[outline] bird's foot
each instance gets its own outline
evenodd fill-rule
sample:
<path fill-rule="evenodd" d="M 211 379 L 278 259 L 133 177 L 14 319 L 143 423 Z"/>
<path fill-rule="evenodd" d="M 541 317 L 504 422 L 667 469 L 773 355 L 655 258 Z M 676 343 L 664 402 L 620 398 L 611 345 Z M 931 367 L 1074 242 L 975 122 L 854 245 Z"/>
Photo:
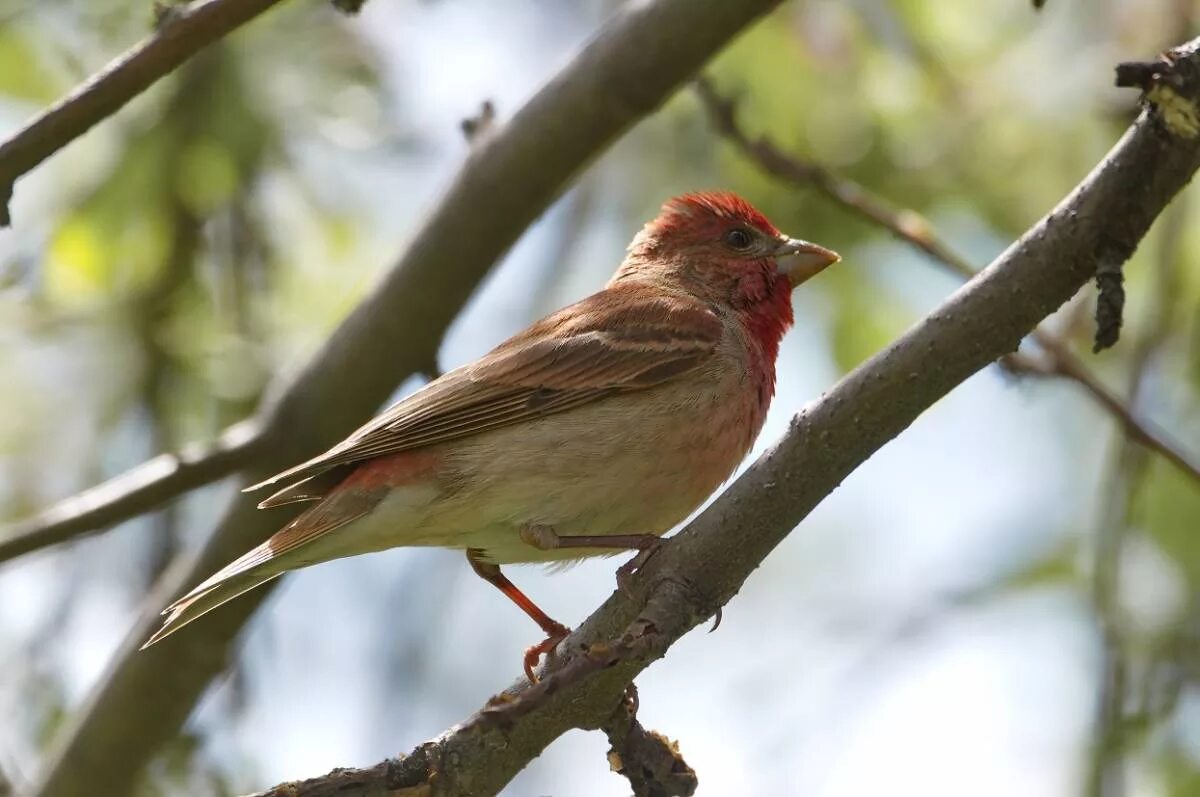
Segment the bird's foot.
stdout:
<path fill-rule="evenodd" d="M 552 656 L 558 644 L 570 634 L 571 629 L 557 623 L 552 626 L 542 628 L 549 635 L 542 642 L 529 647 L 525 652 L 523 662 L 524 671 L 531 684 L 536 684 L 539 680 L 535 671 L 543 655 Z"/>
<path fill-rule="evenodd" d="M 634 557 L 619 567 L 616 572 L 616 578 L 618 589 L 627 592 L 630 587 L 630 581 L 634 574 L 641 570 L 649 559 L 663 547 L 663 541 L 657 538 L 650 538 Z"/>

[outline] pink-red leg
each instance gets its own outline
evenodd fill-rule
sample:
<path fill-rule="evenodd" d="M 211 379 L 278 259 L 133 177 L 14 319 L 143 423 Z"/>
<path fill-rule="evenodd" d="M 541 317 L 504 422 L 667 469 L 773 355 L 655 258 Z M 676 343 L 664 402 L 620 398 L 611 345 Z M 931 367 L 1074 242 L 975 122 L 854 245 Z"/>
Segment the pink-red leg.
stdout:
<path fill-rule="evenodd" d="M 570 629 L 554 620 L 546 614 L 502 573 L 499 566 L 482 560 L 480 551 L 473 549 L 467 549 L 467 558 L 475 573 L 498 589 L 529 616 L 548 635 L 544 641 L 527 649 L 523 659 L 524 671 L 531 683 L 537 683 L 537 678 L 534 671 L 542 655 L 551 653 L 562 640 L 570 633 Z"/>

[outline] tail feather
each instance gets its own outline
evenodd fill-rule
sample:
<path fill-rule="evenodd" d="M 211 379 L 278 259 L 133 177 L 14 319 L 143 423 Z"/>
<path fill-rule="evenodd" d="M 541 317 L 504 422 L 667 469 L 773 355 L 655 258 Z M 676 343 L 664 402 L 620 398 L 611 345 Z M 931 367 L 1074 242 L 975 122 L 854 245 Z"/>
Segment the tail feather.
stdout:
<path fill-rule="evenodd" d="M 166 617 L 162 625 L 142 646 L 143 650 L 160 641 L 208 612 L 241 595 L 279 576 L 280 572 L 262 572 L 262 567 L 233 576 L 205 588 L 198 588 L 174 603 L 162 612 Z"/>
<path fill-rule="evenodd" d="M 338 492 L 303 513 L 269 539 L 220 570 L 168 607 L 163 613 L 166 617 L 161 628 L 143 645 L 142 650 L 152 645 L 208 612 L 288 571 L 347 554 L 317 544 L 327 534 L 365 516 L 386 495 L 386 488 L 366 491 L 355 490 Z"/>

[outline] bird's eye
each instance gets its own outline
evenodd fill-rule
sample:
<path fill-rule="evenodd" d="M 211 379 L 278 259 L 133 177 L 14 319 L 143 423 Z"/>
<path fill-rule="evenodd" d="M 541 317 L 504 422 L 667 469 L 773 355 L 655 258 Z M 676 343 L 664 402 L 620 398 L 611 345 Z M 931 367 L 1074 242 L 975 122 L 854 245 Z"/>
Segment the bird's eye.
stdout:
<path fill-rule="evenodd" d="M 753 239 L 751 235 L 747 230 L 740 228 L 734 228 L 725 233 L 724 238 L 725 243 L 731 248 L 735 250 L 742 251 L 748 249 L 753 244 Z"/>

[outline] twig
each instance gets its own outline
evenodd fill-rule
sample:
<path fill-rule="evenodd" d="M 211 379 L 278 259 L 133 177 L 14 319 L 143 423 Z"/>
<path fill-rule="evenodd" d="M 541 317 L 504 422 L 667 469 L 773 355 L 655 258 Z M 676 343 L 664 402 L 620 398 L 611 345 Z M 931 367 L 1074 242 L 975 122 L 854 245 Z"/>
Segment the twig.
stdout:
<path fill-rule="evenodd" d="M 917 212 L 896 209 L 853 180 L 836 175 L 821 165 L 800 159 L 783 151 L 765 136 L 752 139 L 739 124 L 734 101 L 720 95 L 706 77 L 696 82 L 696 92 L 708 111 L 714 129 L 768 174 L 797 185 L 814 187 L 846 209 L 886 230 L 900 240 L 927 254 L 934 262 L 967 279 L 977 274 L 974 267 L 937 236 L 928 222 Z M 1100 407 L 1112 415 L 1141 444 L 1154 450 L 1200 484 L 1200 461 L 1188 453 L 1166 433 L 1136 415 L 1077 358 L 1061 338 L 1042 325 L 1030 334 L 1047 356 L 1041 363 L 1024 356 L 1006 355 L 1005 364 L 1012 369 L 1067 378 L 1082 387 Z M 1102 261 L 1119 264 L 1132 253 L 1115 251 L 1106 237 Z M 1114 322 L 1119 326 L 1121 314 L 1117 311 Z"/>
<path fill-rule="evenodd" d="M 772 550 L 851 472 L 951 390 L 1013 348 L 1038 322 L 1064 303 L 1091 278 L 1102 233 L 1120 240 L 1131 251 L 1163 208 L 1200 167 L 1200 142 L 1170 136 L 1144 114 L 1083 183 L 988 267 L 887 348 L 858 367 L 794 418 L 786 435 L 746 471 L 721 496 L 657 552 L 636 575 L 561 644 L 548 679 L 598 642 L 616 638 L 637 619 L 654 624 L 644 653 L 560 682 L 507 724 L 469 719 L 419 747 L 411 756 L 366 770 L 342 771 L 354 781 L 338 797 L 361 797 L 393 786 L 426 787 L 435 796 L 494 794 L 555 738 L 573 728 L 601 727 L 636 674 L 666 652 L 667 647 L 729 600 Z M 401 783 L 386 777 L 415 759 L 420 770 L 437 776 Z M 1199 38 L 1177 52 L 1180 57 L 1200 62 Z M 522 680 L 509 689 L 518 698 L 529 687 Z"/>
<path fill-rule="evenodd" d="M 1154 451 L 1175 466 L 1183 473 L 1191 476 L 1195 479 L 1200 478 L 1200 464 L 1194 456 L 1184 450 L 1164 431 L 1158 428 L 1151 420 L 1139 417 L 1139 412 L 1102 383 L 1057 336 L 1047 335 L 1040 329 L 1034 331 L 1031 336 L 1049 357 L 1049 363 L 1044 373 L 1068 378 L 1083 387 L 1103 409 L 1119 422 L 1122 428 L 1135 442 Z"/>
<path fill-rule="evenodd" d="M 155 31 L 35 118 L 0 145 L 0 228 L 11 224 L 8 204 L 16 180 L 61 148 L 113 113 L 200 50 L 275 5 L 281 0 L 197 0 L 189 5 L 173 5 L 161 14 Z"/>
<path fill-rule="evenodd" d="M 262 417 L 262 444 L 247 474 L 266 476 L 335 444 L 378 407 L 406 376 L 431 368 L 442 334 L 492 265 L 563 190 L 573 176 L 631 126 L 654 110 L 708 59 L 747 26 L 779 4 L 779 0 L 650 0 L 622 6 L 595 37 L 516 114 L 476 145 L 399 260 L 345 320 L 290 385 L 280 387 Z M 157 615 L 166 603 L 266 538 L 288 519 L 288 511 L 257 512 L 252 501 L 238 495 L 227 503 L 209 543 L 186 567 L 172 568 L 149 597 L 111 665 L 82 710 L 50 744 L 33 795 L 87 794 L 99 782 L 113 794 L 131 792 L 134 779 L 164 740 L 176 733 L 209 683 L 224 668 L 233 639 L 271 590 L 269 584 L 200 619 L 189 629 L 142 653 L 136 651 L 158 623 Z M 607 706 L 609 714 L 626 679 Z"/>
<path fill-rule="evenodd" d="M 485 135 L 494 128 L 496 117 L 496 111 L 494 103 L 490 100 L 484 100 L 481 105 L 480 110 L 477 114 L 463 119 L 460 123 L 460 128 L 468 143 L 478 143 L 480 137 Z"/>
<path fill-rule="evenodd" d="M 214 445 L 189 447 L 176 454 L 163 454 L 147 461 L 129 471 L 84 492 L 60 502 L 28 519 L 0 528 L 0 563 L 48 546 L 85 536 L 148 511 L 190 490 L 222 478 L 238 470 L 253 458 L 260 440 L 254 422 L 246 421 L 235 425 L 223 432 Z"/>
<path fill-rule="evenodd" d="M 631 682 L 621 703 L 603 729 L 610 742 L 608 757 L 611 768 L 628 779 L 635 797 L 692 797 L 698 785 L 698 780 L 695 772 L 682 757 L 677 743 L 655 731 L 647 731 L 637 719 L 639 700 L 636 685 Z"/>

